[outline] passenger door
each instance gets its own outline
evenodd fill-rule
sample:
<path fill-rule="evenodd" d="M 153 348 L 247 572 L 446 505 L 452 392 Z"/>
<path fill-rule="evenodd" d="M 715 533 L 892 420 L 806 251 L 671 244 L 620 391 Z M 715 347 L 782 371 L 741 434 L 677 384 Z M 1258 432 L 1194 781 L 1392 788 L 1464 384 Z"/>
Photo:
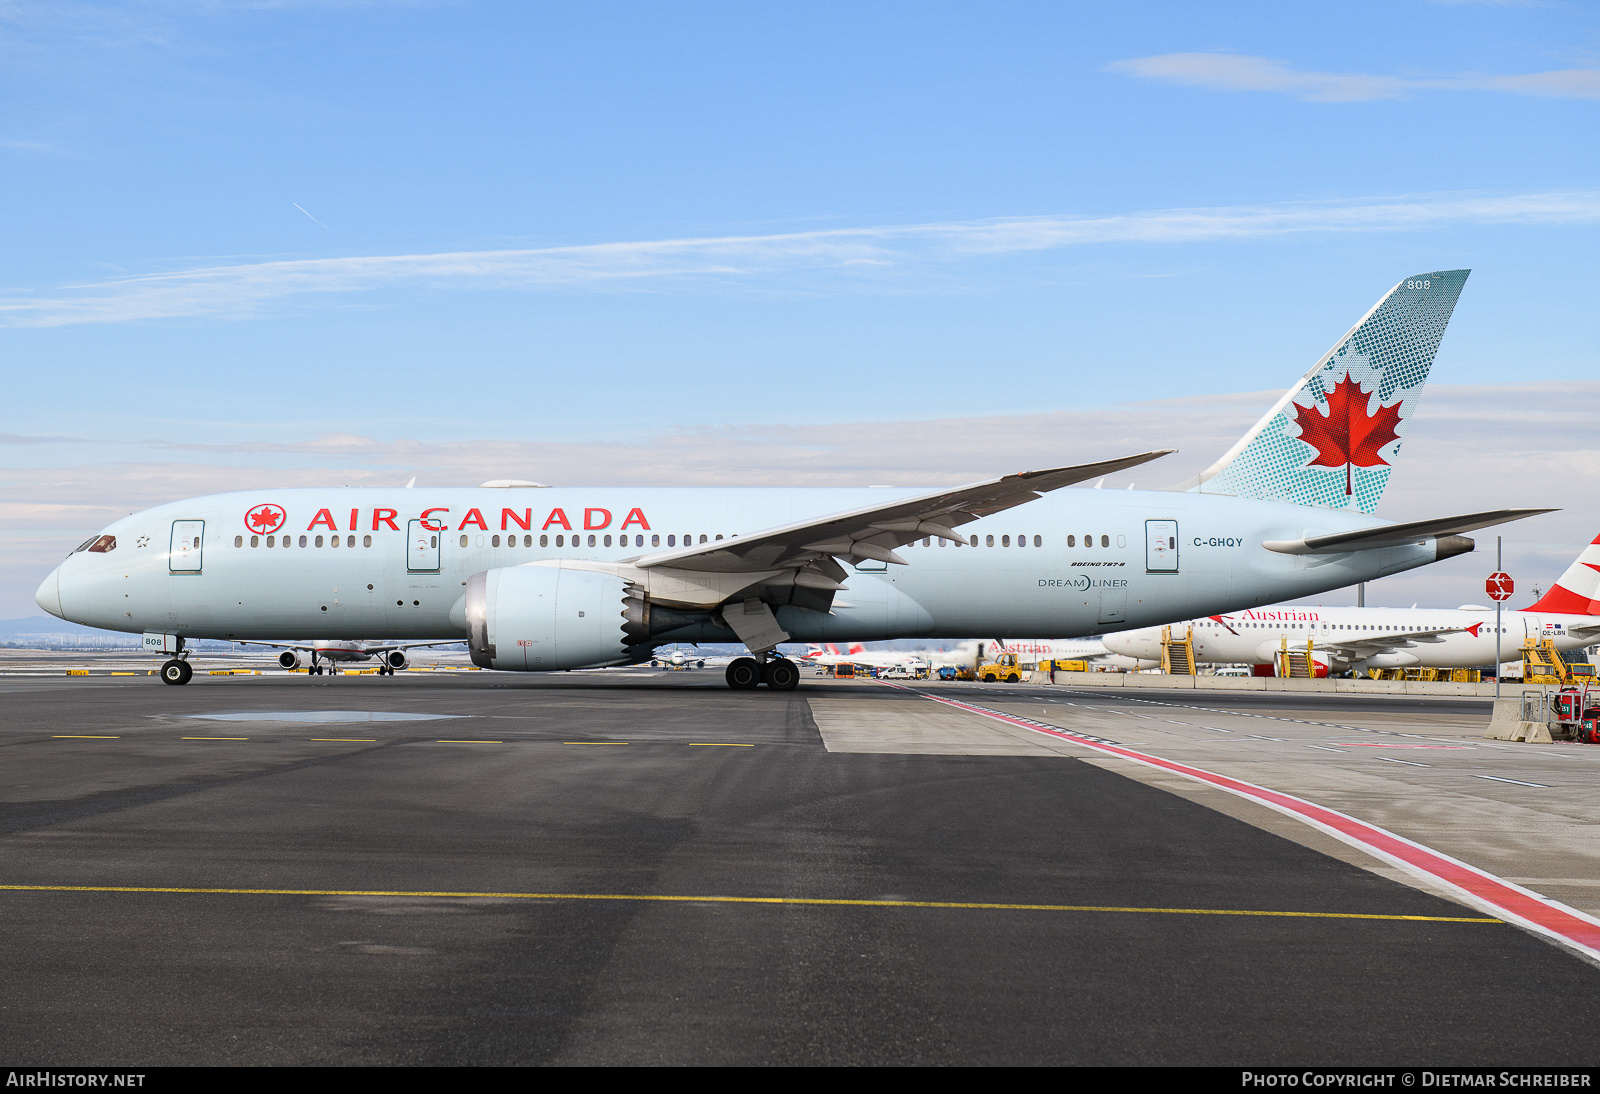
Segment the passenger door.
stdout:
<path fill-rule="evenodd" d="M 421 519 L 413 519 L 408 522 L 407 559 L 407 573 L 438 573 L 440 569 L 440 548 L 443 532 L 426 527 Z"/>
<path fill-rule="evenodd" d="M 1179 572 L 1178 525 L 1177 520 L 1146 520 L 1146 573 L 1175 573 Z"/>
<path fill-rule="evenodd" d="M 169 553 L 169 573 L 198 573 L 202 571 L 203 558 L 204 520 L 179 520 L 172 523 Z"/>

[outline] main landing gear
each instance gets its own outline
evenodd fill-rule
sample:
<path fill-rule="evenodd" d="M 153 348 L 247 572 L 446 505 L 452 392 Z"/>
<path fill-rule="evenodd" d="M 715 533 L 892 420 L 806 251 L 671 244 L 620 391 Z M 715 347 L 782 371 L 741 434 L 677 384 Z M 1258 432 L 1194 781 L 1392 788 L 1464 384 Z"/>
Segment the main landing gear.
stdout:
<path fill-rule="evenodd" d="M 751 690 L 764 683 L 771 689 L 777 691 L 788 691 L 797 688 L 799 680 L 799 671 L 793 662 L 781 657 L 774 657 L 763 662 L 752 657 L 739 657 L 730 663 L 725 674 L 728 685 L 734 689 Z"/>
<path fill-rule="evenodd" d="M 193 669 L 186 660 L 175 658 L 164 663 L 159 671 L 160 677 L 165 684 L 172 685 L 183 685 L 189 682 L 193 674 Z"/>

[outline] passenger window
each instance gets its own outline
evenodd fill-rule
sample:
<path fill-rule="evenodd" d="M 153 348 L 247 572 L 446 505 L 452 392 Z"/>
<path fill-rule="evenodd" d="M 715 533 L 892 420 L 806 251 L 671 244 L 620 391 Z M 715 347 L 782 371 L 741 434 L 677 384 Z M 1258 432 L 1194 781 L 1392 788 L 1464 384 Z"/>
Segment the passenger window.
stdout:
<path fill-rule="evenodd" d="M 250 544 L 252 548 L 258 547 L 260 538 L 259 536 L 253 535 L 250 538 Z"/>
<path fill-rule="evenodd" d="M 307 546 L 308 542 L 307 536 L 302 535 L 298 537 L 298 543 L 299 547 L 304 548 Z"/>
<path fill-rule="evenodd" d="M 994 539 L 993 535 L 987 535 L 985 538 L 985 546 L 992 547 L 994 546 Z"/>
<path fill-rule="evenodd" d="M 469 543 L 469 535 L 461 535 L 459 538 L 459 545 L 462 549 L 468 547 Z"/>
<path fill-rule="evenodd" d="M 1037 548 L 1042 546 L 1042 536 L 1036 534 L 1033 538 L 1033 546 Z"/>
<path fill-rule="evenodd" d="M 1101 535 L 1101 546 L 1107 549 L 1110 545 L 1110 540 L 1108 535 Z"/>
<path fill-rule="evenodd" d="M 644 539 L 643 535 L 637 535 L 635 538 L 635 547 L 642 547 L 644 544 Z"/>
<path fill-rule="evenodd" d="M 556 546 L 560 547 L 564 546 L 564 536 L 559 534 L 555 537 L 556 541 Z"/>
<path fill-rule="evenodd" d="M 699 535 L 699 543 L 704 543 L 708 542 L 707 536 L 704 534 Z"/>
<path fill-rule="evenodd" d="M 606 535 L 603 539 L 603 545 L 609 548 L 612 544 L 612 536 Z"/>
<path fill-rule="evenodd" d="M 491 545 L 494 547 L 498 547 L 501 545 L 500 536 L 498 535 L 493 535 L 491 541 Z"/>
<path fill-rule="evenodd" d="M 542 547 L 547 547 L 549 538 L 548 535 L 541 535 L 539 545 Z"/>
<path fill-rule="evenodd" d="M 243 539 L 242 535 L 236 535 L 235 540 L 235 545 L 237 549 L 243 546 Z"/>
<path fill-rule="evenodd" d="M 722 534 L 718 534 L 714 536 L 716 541 L 722 541 L 724 537 Z"/>
<path fill-rule="evenodd" d="M 318 549 L 324 546 L 324 537 L 320 535 L 315 537 L 315 545 Z"/>
<path fill-rule="evenodd" d="M 651 544 L 654 548 L 659 546 L 661 537 L 658 533 L 657 535 L 652 535 L 651 540 Z"/>
<path fill-rule="evenodd" d="M 365 535 L 363 538 L 363 547 L 368 548 L 372 547 L 372 539 L 371 535 Z"/>
<path fill-rule="evenodd" d="M 671 534 L 667 535 L 667 544 L 670 548 L 676 545 L 676 536 Z"/>
<path fill-rule="evenodd" d="M 1002 547 L 1011 547 L 1011 538 L 1009 535 L 1005 535 L 1001 537 L 1002 539 Z M 991 546 L 992 544 L 992 538 L 991 540 Z"/>
<path fill-rule="evenodd" d="M 592 535 L 588 535 L 588 547 L 596 547 L 596 536 Z"/>
<path fill-rule="evenodd" d="M 1070 548 L 1076 546 L 1076 535 L 1069 535 L 1067 538 L 1067 543 Z"/>
<path fill-rule="evenodd" d="M 276 546 L 275 537 L 271 535 L 266 537 L 266 545 L 269 549 Z"/>

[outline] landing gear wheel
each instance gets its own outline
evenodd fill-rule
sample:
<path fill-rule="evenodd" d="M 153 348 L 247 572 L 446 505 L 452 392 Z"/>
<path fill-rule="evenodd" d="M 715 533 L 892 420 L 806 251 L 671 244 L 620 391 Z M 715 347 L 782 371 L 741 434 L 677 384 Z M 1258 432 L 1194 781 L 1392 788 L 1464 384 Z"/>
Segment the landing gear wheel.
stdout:
<path fill-rule="evenodd" d="M 750 657 L 740 657 L 731 662 L 727 668 L 725 678 L 730 687 L 743 690 L 754 689 L 762 682 L 762 668 L 760 662 Z"/>
<path fill-rule="evenodd" d="M 193 671 L 190 665 L 185 661 L 178 659 L 172 659 L 162 665 L 159 675 L 164 683 L 170 685 L 183 685 L 188 683 L 192 677 Z"/>
<path fill-rule="evenodd" d="M 773 691 L 787 691 L 797 689 L 799 678 L 799 671 L 792 661 L 782 658 L 776 658 L 763 665 L 763 682 Z"/>

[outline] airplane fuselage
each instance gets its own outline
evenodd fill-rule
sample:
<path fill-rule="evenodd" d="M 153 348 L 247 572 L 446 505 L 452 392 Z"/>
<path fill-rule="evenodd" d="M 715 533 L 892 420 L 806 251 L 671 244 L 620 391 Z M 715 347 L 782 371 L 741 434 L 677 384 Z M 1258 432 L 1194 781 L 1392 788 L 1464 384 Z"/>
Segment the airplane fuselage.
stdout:
<path fill-rule="evenodd" d="M 116 542 L 110 550 L 78 549 L 39 589 L 39 604 L 65 619 L 112 630 L 235 640 L 257 637 L 412 639 L 465 635 L 464 592 L 469 577 L 485 570 L 559 558 L 616 562 L 687 543 L 711 542 L 815 516 L 882 504 L 918 490 L 720 488 L 346 489 L 256 491 L 215 495 L 158 506 L 117 521 L 103 531 Z M 961 527 L 969 545 L 930 538 L 901 549 L 907 567 L 864 561 L 854 567 L 828 613 L 784 605 L 776 616 L 793 641 L 819 642 L 1000 633 L 1017 638 L 1070 637 L 1231 611 L 1375 579 L 1436 560 L 1437 543 L 1430 538 L 1382 549 L 1313 556 L 1274 553 L 1261 543 L 1368 527 L 1378 522 L 1364 514 L 1233 497 L 1165 492 L 1070 488 Z M 735 640 L 730 631 L 708 620 L 651 637 L 651 643 Z"/>

